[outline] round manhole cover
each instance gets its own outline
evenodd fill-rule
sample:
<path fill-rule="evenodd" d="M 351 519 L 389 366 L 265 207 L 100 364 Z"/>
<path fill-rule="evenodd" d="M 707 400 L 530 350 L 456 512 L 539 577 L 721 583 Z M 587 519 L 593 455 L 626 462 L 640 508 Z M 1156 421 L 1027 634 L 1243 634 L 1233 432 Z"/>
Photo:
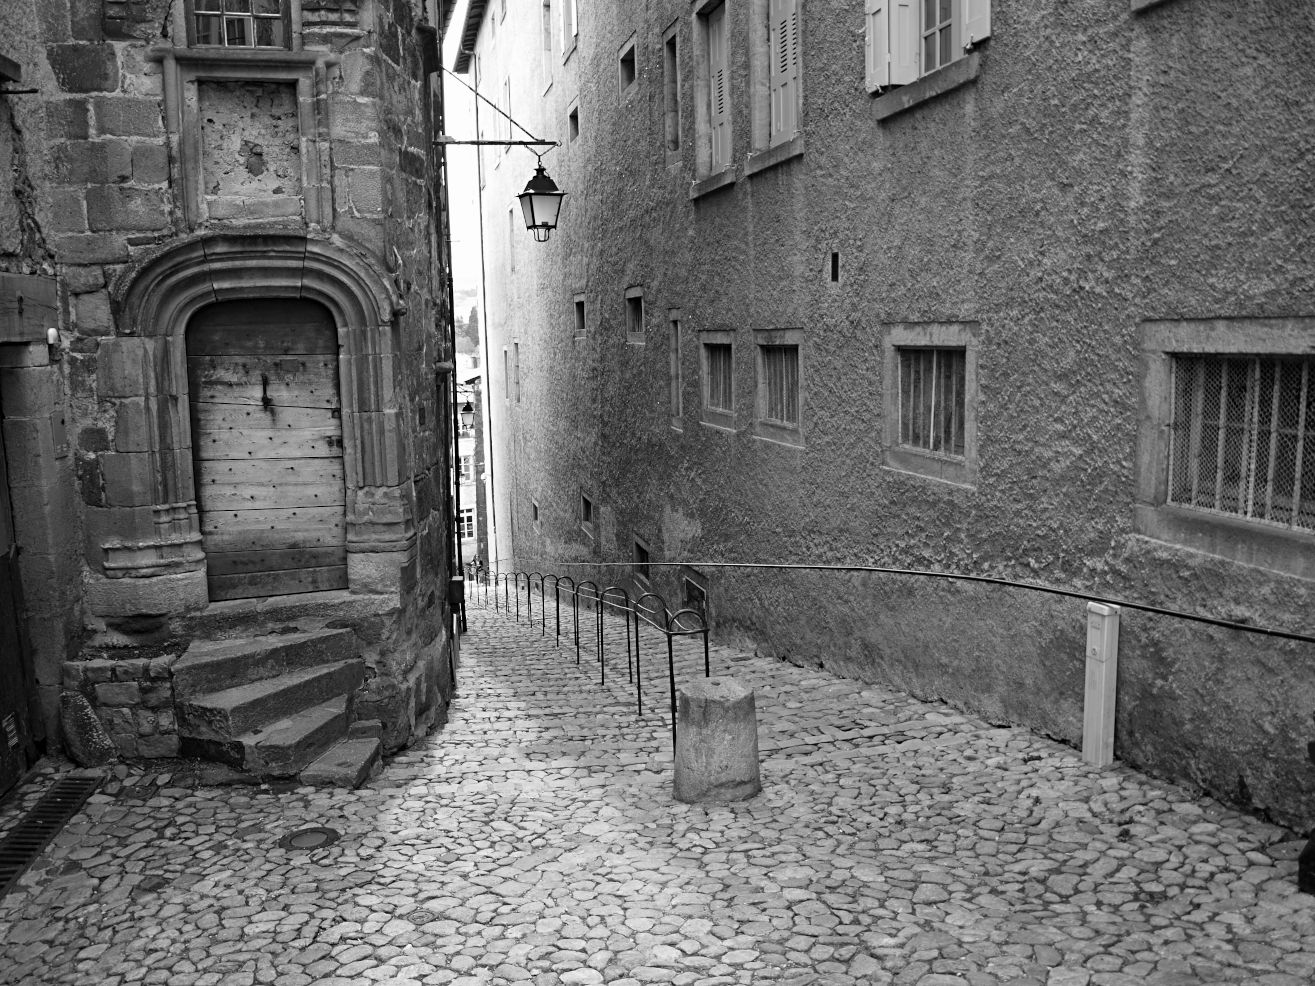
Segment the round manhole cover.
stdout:
<path fill-rule="evenodd" d="M 292 832 L 280 839 L 279 846 L 288 849 L 312 850 L 322 848 L 332 844 L 340 838 L 340 833 L 332 828 L 320 827 L 309 827 Z"/>

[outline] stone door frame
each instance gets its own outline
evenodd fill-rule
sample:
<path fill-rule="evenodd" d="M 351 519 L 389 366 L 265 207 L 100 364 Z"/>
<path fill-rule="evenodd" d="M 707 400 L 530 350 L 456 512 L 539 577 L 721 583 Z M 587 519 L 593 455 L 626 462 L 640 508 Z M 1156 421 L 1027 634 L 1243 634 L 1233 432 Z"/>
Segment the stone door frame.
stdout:
<path fill-rule="evenodd" d="M 203 234 L 150 255 L 123 271 L 112 288 L 118 335 L 102 343 L 97 373 L 101 398 L 117 401 L 116 451 L 102 457 L 106 506 L 87 510 L 88 601 L 92 612 L 104 618 L 175 614 L 204 607 L 209 601 L 192 469 L 192 445 L 188 415 L 185 329 L 193 313 L 216 301 L 261 298 L 300 298 L 328 308 L 338 332 L 346 495 L 349 587 L 352 592 L 395 592 L 408 582 L 415 565 L 414 493 L 403 466 L 403 445 L 397 395 L 400 341 L 396 317 L 406 310 L 391 284 L 364 255 L 337 238 L 313 238 L 294 232 Z"/>

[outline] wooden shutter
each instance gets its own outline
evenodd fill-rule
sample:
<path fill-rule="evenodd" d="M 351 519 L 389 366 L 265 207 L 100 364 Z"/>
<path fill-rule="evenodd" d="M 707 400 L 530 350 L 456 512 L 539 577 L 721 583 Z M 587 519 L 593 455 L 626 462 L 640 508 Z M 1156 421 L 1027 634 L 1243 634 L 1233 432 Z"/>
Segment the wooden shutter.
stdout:
<path fill-rule="evenodd" d="M 965 49 L 980 42 L 990 36 L 991 31 L 990 0 L 963 0 L 964 6 L 964 22 L 962 36 Z"/>
<path fill-rule="evenodd" d="M 865 0 L 866 36 L 866 83 L 868 91 L 910 83 L 918 78 L 919 19 L 915 0 Z"/>
<path fill-rule="evenodd" d="M 799 52 L 799 0 L 769 0 L 769 39 L 770 145 L 790 140 L 799 131 L 800 79 Z"/>
<path fill-rule="evenodd" d="M 731 126 L 726 27 L 725 21 L 726 7 L 723 3 L 708 16 L 708 36 L 710 72 L 710 105 L 711 167 L 713 171 L 718 171 L 729 165 L 731 157 Z"/>
<path fill-rule="evenodd" d="M 890 84 L 889 73 L 889 31 L 888 18 L 889 0 L 865 0 L 866 52 L 866 86 L 869 92 L 884 88 Z"/>

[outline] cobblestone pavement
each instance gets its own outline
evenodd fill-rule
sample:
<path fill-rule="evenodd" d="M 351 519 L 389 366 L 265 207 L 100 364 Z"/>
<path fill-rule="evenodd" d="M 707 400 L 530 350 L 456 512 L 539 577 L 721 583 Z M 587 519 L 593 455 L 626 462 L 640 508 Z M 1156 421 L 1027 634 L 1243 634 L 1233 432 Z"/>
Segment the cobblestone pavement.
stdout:
<path fill-rule="evenodd" d="M 712 665 L 756 687 L 765 791 L 753 801 L 725 807 L 686 806 L 672 801 L 663 652 L 656 637 L 642 640 L 647 714 L 637 717 L 619 628 L 608 630 L 607 687 L 598 687 L 598 664 L 537 629 L 476 608 L 463 649 L 460 691 L 448 725 L 357 792 L 195 786 L 195 777 L 118 772 L 0 905 L 0 982 L 31 984 L 167 983 L 176 986 L 531 983 L 828 984 L 1118 986 L 1214 983 L 1302 986 L 1315 982 L 1315 898 L 1295 891 L 1296 843 L 1290 834 L 1124 768 L 1094 771 L 1071 750 L 1018 729 L 996 728 L 937 704 L 716 647 Z M 334 826 L 342 840 L 313 852 L 280 849 L 278 839 L 305 824 Z M 680 675 L 692 674 L 703 656 L 697 640 L 680 645 Z"/>

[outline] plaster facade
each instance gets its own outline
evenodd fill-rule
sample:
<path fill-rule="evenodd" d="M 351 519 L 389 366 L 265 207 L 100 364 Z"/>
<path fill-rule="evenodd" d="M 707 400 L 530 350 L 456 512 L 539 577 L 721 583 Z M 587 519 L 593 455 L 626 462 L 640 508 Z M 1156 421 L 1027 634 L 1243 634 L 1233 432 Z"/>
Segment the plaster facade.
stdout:
<path fill-rule="evenodd" d="M 0 43 L 33 93 L 0 95 L 0 154 L 12 163 L 15 182 L 0 187 L 0 270 L 42 276 L 57 283 L 56 346 L 37 338 L 1 348 L 6 430 L 33 418 L 32 435 L 8 444 L 10 463 L 30 461 L 40 475 L 11 477 L 17 527 L 32 558 L 23 573 L 45 726 L 55 741 L 61 687 L 86 695 L 126 756 L 169 756 L 179 752 L 166 697 L 169 663 L 196 633 L 242 636 L 298 613 L 336 614 L 355 630 L 368 671 L 353 704 L 359 716 L 383 721 L 385 749 L 403 745 L 442 716 L 447 694 L 451 436 L 441 370 L 451 364 L 440 164 L 429 140 L 442 104 L 436 72 L 440 5 L 414 0 L 285 0 L 283 46 L 197 45 L 185 0 L 16 0 L 0 9 Z M 276 300 L 313 302 L 331 318 L 338 346 L 331 388 L 340 402 L 346 589 L 217 603 L 207 585 L 206 510 L 197 495 L 187 368 L 189 319 L 214 303 Z M 277 338 L 279 325 L 252 327 Z"/>
<path fill-rule="evenodd" d="M 1246 522 L 1191 527 L 1203 512 L 1165 506 L 1156 378 L 1186 342 L 1266 331 L 1284 345 L 1251 349 L 1311 362 L 1315 283 L 1312 261 L 1313 10 L 1296 0 L 1264 5 L 1241 20 L 1228 0 L 1043 2 L 992 0 L 989 35 L 937 73 L 876 92 L 865 83 L 864 3 L 800 0 L 799 132 L 775 146 L 763 138 L 762 3 L 727 0 L 730 167 L 709 170 L 707 3 L 580 4 L 578 30 L 563 33 L 562 6 L 512 1 L 471 7 L 481 18 L 469 66 L 483 93 L 540 137 L 562 142 L 543 161 L 568 196 L 550 243 L 535 245 L 506 213 L 531 170 L 523 154 L 486 153 L 484 197 L 493 420 L 500 568 L 585 574 L 566 565 L 599 564 L 612 582 L 625 577 L 638 538 L 655 562 L 686 563 L 706 582 L 719 633 L 753 639 L 762 651 L 937 698 L 1080 745 L 1085 614 L 1079 601 L 996 587 L 885 576 L 721 570 L 699 562 L 859 564 L 997 576 L 1311 634 L 1313 533 Z M 1314 646 L 1125 610 L 1122 625 L 1115 755 L 1305 829 L 1315 824 Z M 900 443 L 894 359 L 916 344 L 960 347 L 969 366 L 970 449 L 938 473 Z M 761 429 L 759 332 L 784 330 L 799 337 L 796 428 L 788 436 Z M 733 347 L 730 406 L 709 409 L 706 343 Z M 652 583 L 671 600 L 682 599 L 681 568 L 652 567 Z M 627 296 L 642 289 L 643 331 L 628 324 Z M 633 83 L 620 60 L 634 44 Z"/>

